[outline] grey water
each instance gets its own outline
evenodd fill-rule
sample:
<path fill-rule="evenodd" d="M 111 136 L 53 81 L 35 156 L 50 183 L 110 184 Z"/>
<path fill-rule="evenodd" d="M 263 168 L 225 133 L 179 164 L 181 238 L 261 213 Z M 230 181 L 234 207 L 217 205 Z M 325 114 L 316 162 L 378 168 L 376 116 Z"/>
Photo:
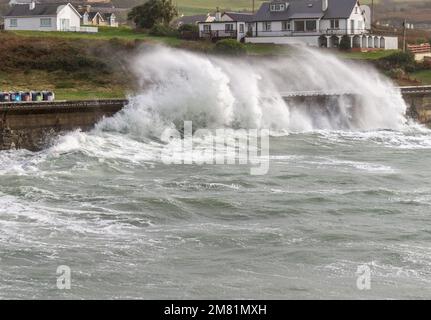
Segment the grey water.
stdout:
<path fill-rule="evenodd" d="M 260 90 L 276 95 L 277 82 L 255 87 L 262 79 L 256 69 L 237 67 L 254 79 L 246 87 L 231 74 L 233 67 L 228 62 L 188 53 L 161 50 L 138 56 L 142 74 L 156 80 L 153 88 L 131 98 L 131 105 L 112 119 L 103 120 L 92 132 L 71 132 L 61 137 L 45 150 L 36 153 L 23 150 L 0 151 L 0 299 L 203 299 L 372 299 L 431 298 L 431 131 L 419 125 L 400 120 L 405 109 L 401 97 L 390 94 L 394 86 L 371 71 L 364 71 L 366 82 L 373 82 L 376 89 L 364 103 L 364 108 L 374 107 L 381 116 L 354 114 L 352 107 L 339 102 L 346 125 L 338 129 L 339 120 L 298 113 L 278 99 L 269 102 L 251 95 Z M 160 152 L 165 147 L 157 137 L 161 131 L 179 119 L 190 120 L 202 127 L 271 127 L 269 169 L 266 175 L 252 176 L 248 165 L 167 165 L 160 160 Z M 354 67 L 328 56 L 308 51 L 302 54 L 320 59 L 316 64 L 338 65 L 342 72 L 352 72 L 349 80 L 359 86 Z M 64 290 L 57 288 L 58 266 L 68 266 L 71 271 L 71 288 Z M 370 287 L 360 291 L 358 269 L 361 265 L 370 269 Z M 156 75 L 153 59 L 161 61 L 164 67 Z M 202 76 L 207 78 L 209 90 L 202 94 Z M 289 70 L 296 61 L 286 60 L 285 64 Z M 198 141 L 199 147 L 205 147 L 206 141 Z"/>

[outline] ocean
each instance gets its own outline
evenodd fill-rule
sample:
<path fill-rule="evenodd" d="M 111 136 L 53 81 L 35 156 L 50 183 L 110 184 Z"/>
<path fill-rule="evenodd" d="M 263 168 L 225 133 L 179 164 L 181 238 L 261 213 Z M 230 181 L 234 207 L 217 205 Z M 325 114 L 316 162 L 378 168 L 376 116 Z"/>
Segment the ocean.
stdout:
<path fill-rule="evenodd" d="M 57 138 L 43 151 L 10 150 L 0 152 L 0 299 L 372 299 L 431 298 L 431 210 L 431 130 L 404 118 L 406 107 L 397 88 L 371 67 L 344 61 L 332 55 L 308 49 L 300 49 L 291 56 L 282 58 L 242 60 L 205 56 L 173 49 L 157 48 L 139 53 L 133 60 L 141 91 L 130 95 L 130 105 L 112 118 L 103 120 L 90 132 L 73 131 Z M 182 151 L 181 147 L 191 138 L 184 135 L 165 141 L 162 137 L 167 130 L 181 129 L 184 121 L 192 121 L 194 129 L 207 129 L 190 144 L 198 151 L 215 150 L 211 133 L 220 128 L 229 129 L 217 137 L 226 146 L 233 145 L 233 149 L 252 148 L 250 143 L 242 145 L 253 132 L 268 129 L 268 157 L 262 158 L 268 170 L 258 175 L 251 174 L 252 163 L 211 164 L 213 153 Z M 306 108 L 286 103 L 280 93 L 313 90 L 354 92 L 362 95 L 359 105 L 352 105 L 341 97 L 331 104 Z M 163 152 L 179 150 L 172 165 L 163 160 Z M 69 287 L 62 287 L 62 270 L 69 270 Z M 263 154 L 262 145 L 255 148 Z"/>

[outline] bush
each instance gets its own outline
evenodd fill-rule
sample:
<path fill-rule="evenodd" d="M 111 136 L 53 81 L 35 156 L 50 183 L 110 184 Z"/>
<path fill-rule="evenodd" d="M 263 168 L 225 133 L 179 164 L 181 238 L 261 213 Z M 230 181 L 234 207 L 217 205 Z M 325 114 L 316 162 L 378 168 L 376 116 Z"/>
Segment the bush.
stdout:
<path fill-rule="evenodd" d="M 388 76 L 393 79 L 398 79 L 398 80 L 406 78 L 407 75 L 406 74 L 404 70 L 399 68 L 393 68 L 395 69 L 390 69 L 387 73 Z"/>
<path fill-rule="evenodd" d="M 199 39 L 199 28 L 197 25 L 193 24 L 183 24 L 185 25 L 181 25 L 178 29 L 178 34 L 181 39 L 191 40 L 195 40 Z"/>
<path fill-rule="evenodd" d="M 165 37 L 170 36 L 177 36 L 178 34 L 178 32 L 174 29 L 167 25 L 163 24 L 156 24 L 150 29 L 149 33 L 150 35 L 157 36 Z"/>
<path fill-rule="evenodd" d="M 394 67 L 397 68 L 403 68 L 408 65 L 416 63 L 415 62 L 414 57 L 412 53 L 410 52 L 406 52 L 398 51 L 388 56 L 383 59 Z"/>
<path fill-rule="evenodd" d="M 377 64 L 382 70 L 401 69 L 407 72 L 413 72 L 419 70 L 420 66 L 416 62 L 414 59 L 414 55 L 410 52 L 406 52 L 398 51 L 388 56 L 378 60 Z"/>
<path fill-rule="evenodd" d="M 342 50 L 346 51 L 351 49 L 351 41 L 349 36 L 345 35 L 341 38 L 341 40 L 339 44 L 339 49 Z"/>
<path fill-rule="evenodd" d="M 219 54 L 234 55 L 238 56 L 246 54 L 246 49 L 245 45 L 233 39 L 225 39 L 223 40 L 219 40 L 216 44 L 214 51 Z"/>
<path fill-rule="evenodd" d="M 179 32 L 194 32 L 199 33 L 199 27 L 197 25 L 193 24 L 182 24 L 178 29 Z"/>

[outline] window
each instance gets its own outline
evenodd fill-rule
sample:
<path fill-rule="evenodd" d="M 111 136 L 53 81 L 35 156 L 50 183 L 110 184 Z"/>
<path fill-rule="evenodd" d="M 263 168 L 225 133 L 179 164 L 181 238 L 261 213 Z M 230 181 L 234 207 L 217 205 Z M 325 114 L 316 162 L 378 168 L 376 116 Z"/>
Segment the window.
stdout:
<path fill-rule="evenodd" d="M 40 26 L 43 27 L 50 27 L 52 26 L 51 22 L 51 18 L 41 18 L 40 21 Z"/>
<path fill-rule="evenodd" d="M 17 19 L 10 19 L 10 27 L 17 27 L 18 26 L 17 21 Z"/>
<path fill-rule="evenodd" d="M 264 22 L 263 25 L 263 30 L 266 31 L 271 31 L 271 22 Z"/>
<path fill-rule="evenodd" d="M 239 25 L 240 33 L 244 33 L 244 24 L 241 24 Z"/>
<path fill-rule="evenodd" d="M 285 31 L 290 30 L 291 28 L 290 21 L 283 21 L 282 24 L 282 30 Z"/>
<path fill-rule="evenodd" d="M 203 28 L 204 32 L 210 32 L 211 30 L 211 26 L 209 25 L 203 25 Z"/>
<path fill-rule="evenodd" d="M 359 30 L 363 30 L 363 21 L 358 21 L 358 28 Z"/>
<path fill-rule="evenodd" d="M 315 20 L 309 20 L 307 21 L 306 22 L 306 31 L 316 31 L 317 29 L 317 24 Z"/>
<path fill-rule="evenodd" d="M 271 4 L 270 9 L 271 12 L 277 12 L 284 11 L 286 7 L 284 3 L 282 4 Z"/>
<path fill-rule="evenodd" d="M 358 14 L 359 13 L 358 8 L 359 7 L 355 7 L 355 14 Z"/>
<path fill-rule="evenodd" d="M 333 29 L 339 29 L 339 20 L 333 19 L 334 20 L 330 20 L 330 28 Z"/>
<path fill-rule="evenodd" d="M 297 32 L 304 32 L 305 30 L 305 21 L 295 21 L 294 24 L 294 30 Z"/>
<path fill-rule="evenodd" d="M 226 32 L 230 32 L 234 30 L 234 25 L 232 24 L 225 24 L 225 30 Z"/>

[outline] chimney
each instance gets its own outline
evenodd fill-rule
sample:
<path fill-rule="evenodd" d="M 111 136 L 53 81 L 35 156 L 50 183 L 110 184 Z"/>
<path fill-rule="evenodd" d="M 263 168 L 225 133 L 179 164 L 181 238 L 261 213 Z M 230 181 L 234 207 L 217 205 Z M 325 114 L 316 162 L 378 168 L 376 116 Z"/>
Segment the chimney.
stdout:
<path fill-rule="evenodd" d="M 329 0 L 322 0 L 322 11 L 323 11 L 325 12 L 328 8 L 329 3 L 328 5 Z"/>
<path fill-rule="evenodd" d="M 217 10 L 215 16 L 215 21 L 221 21 L 221 13 L 219 9 L 219 7 L 217 7 Z"/>
<path fill-rule="evenodd" d="M 35 5 L 36 5 L 35 1 L 31 1 L 29 4 L 29 9 L 31 10 L 35 9 Z"/>

